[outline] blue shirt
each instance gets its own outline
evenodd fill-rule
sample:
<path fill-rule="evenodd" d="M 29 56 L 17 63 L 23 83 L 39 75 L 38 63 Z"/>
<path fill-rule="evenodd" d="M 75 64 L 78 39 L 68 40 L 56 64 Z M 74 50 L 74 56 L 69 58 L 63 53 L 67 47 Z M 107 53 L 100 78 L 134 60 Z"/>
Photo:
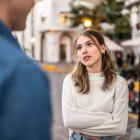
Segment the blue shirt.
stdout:
<path fill-rule="evenodd" d="M 37 64 L 27 57 L 20 47 L 16 39 L 12 35 L 10 30 L 0 20 L 0 140 L 51 140 L 51 121 L 52 113 L 51 115 L 50 96 L 50 90 L 49 83 L 48 79 L 41 69 Z"/>

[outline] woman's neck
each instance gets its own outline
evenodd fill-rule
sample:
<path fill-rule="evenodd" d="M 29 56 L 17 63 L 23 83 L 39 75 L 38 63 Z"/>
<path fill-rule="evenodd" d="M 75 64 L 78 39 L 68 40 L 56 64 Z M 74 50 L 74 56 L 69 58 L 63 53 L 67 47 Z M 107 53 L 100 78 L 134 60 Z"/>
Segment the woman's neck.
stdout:
<path fill-rule="evenodd" d="M 86 67 L 87 72 L 90 73 L 98 73 L 102 71 L 101 64 L 97 66 L 96 64 L 96 66 Z"/>

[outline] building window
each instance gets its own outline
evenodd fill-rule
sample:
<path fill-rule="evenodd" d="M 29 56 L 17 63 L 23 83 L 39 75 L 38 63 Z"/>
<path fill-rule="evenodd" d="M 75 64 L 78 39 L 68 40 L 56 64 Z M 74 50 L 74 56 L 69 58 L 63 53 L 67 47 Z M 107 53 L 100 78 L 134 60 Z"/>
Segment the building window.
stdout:
<path fill-rule="evenodd" d="M 70 25 L 70 13 L 66 12 L 61 12 L 60 15 L 60 23 L 63 25 Z"/>
<path fill-rule="evenodd" d="M 44 22 L 46 21 L 47 13 L 45 12 L 44 11 L 41 15 L 41 21 Z"/>

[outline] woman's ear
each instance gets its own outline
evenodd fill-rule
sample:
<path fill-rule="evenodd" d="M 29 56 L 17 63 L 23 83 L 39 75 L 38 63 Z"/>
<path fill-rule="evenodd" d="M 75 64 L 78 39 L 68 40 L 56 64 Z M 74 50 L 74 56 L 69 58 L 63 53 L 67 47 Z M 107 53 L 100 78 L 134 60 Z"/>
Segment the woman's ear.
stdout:
<path fill-rule="evenodd" d="M 101 53 L 103 53 L 104 55 L 106 47 L 105 46 L 103 43 L 100 47 L 101 49 Z"/>

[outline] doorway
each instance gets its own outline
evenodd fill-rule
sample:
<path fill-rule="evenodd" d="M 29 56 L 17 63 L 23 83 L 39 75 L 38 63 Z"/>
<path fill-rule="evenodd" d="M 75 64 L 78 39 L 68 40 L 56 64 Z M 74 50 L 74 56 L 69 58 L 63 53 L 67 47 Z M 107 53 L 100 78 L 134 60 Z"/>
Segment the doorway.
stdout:
<path fill-rule="evenodd" d="M 60 47 L 60 60 L 62 60 L 62 61 L 66 59 L 66 44 L 61 44 Z"/>
<path fill-rule="evenodd" d="M 43 62 L 44 62 L 44 47 L 45 41 L 45 37 L 44 32 L 41 37 L 41 46 L 40 57 L 40 61 Z"/>
<path fill-rule="evenodd" d="M 71 53 L 71 39 L 69 35 L 65 34 L 63 34 L 60 39 L 60 61 L 70 62 L 68 61 L 70 61 Z"/>

